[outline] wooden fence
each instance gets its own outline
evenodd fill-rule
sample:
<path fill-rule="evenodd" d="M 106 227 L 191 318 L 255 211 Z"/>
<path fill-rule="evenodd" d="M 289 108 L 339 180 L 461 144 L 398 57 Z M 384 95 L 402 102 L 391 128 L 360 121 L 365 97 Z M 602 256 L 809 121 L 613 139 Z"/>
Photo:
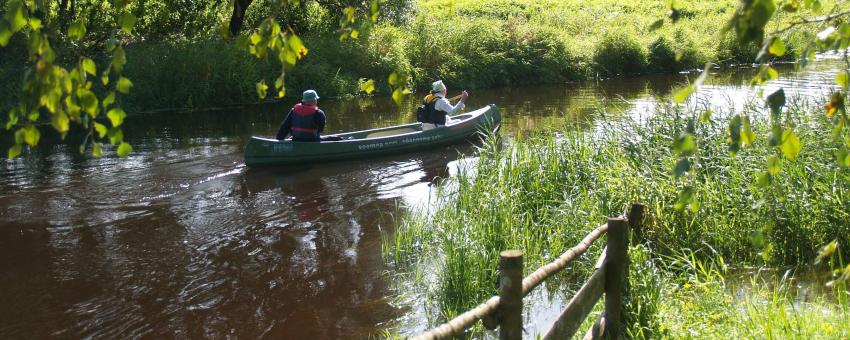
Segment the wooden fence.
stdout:
<path fill-rule="evenodd" d="M 411 338 L 417 340 L 450 338 L 461 334 L 479 320 L 489 329 L 499 328 L 500 339 L 522 339 L 522 298 L 546 279 L 562 270 L 571 262 L 587 251 L 590 245 L 604 234 L 608 235 L 605 249 L 597 262 L 593 273 L 569 302 L 556 322 L 542 339 L 571 339 L 604 292 L 605 296 L 605 310 L 585 335 L 584 339 L 596 339 L 600 338 L 619 339 L 623 337 L 623 328 L 620 315 L 623 291 L 628 274 L 628 255 L 629 229 L 631 229 L 635 240 L 640 238 L 646 207 L 640 204 L 633 204 L 627 216 L 613 218 L 609 218 L 607 223 L 590 232 L 579 244 L 565 252 L 554 261 L 538 269 L 523 279 L 523 253 L 518 250 L 508 250 L 500 252 L 500 295 L 492 297 L 478 306 L 437 327 Z"/>

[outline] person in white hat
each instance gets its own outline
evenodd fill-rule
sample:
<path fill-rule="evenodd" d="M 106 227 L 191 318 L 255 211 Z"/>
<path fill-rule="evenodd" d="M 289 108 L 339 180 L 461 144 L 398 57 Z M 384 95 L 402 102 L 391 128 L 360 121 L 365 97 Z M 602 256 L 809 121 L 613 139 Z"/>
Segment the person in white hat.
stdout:
<path fill-rule="evenodd" d="M 321 134 L 325 126 L 326 120 L 326 115 L 317 105 L 317 100 L 320 98 L 315 90 L 307 90 L 303 92 L 301 103 L 297 103 L 289 112 L 280 127 L 276 135 L 277 140 L 282 140 L 291 134 L 293 141 L 310 141 L 333 140 L 339 140 L 330 138 L 322 138 Z"/>
<path fill-rule="evenodd" d="M 432 90 L 424 99 L 424 103 L 429 114 L 426 121 L 422 122 L 422 127 L 423 131 L 432 129 L 440 126 L 444 126 L 452 121 L 448 116 L 450 114 L 455 114 L 461 111 L 465 106 L 465 101 L 468 96 L 467 91 L 463 90 L 460 96 L 460 100 L 457 104 L 452 105 L 446 96 L 447 92 L 447 88 L 441 79 L 432 83 Z"/>

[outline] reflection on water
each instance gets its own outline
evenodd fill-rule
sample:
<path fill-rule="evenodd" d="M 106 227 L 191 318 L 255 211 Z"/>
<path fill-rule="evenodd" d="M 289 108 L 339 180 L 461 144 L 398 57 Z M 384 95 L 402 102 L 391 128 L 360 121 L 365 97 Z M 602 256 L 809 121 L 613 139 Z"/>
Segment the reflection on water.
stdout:
<path fill-rule="evenodd" d="M 70 145 L 45 143 L 38 152 L 13 161 L 0 160 L 0 338 L 65 337 L 122 337 L 364 338 L 390 327 L 405 333 L 422 325 L 393 322 L 411 319 L 409 306 L 396 306 L 381 251 L 382 237 L 391 236 L 401 212 L 428 204 L 436 181 L 455 175 L 460 164 L 473 162 L 474 146 L 458 146 L 364 161 L 287 168 L 247 169 L 242 162 L 242 148 L 250 135 L 273 135 L 289 104 L 276 104 L 246 109 L 174 114 L 162 113 L 129 118 L 125 134 L 136 150 L 128 159 L 93 159 L 76 153 L 72 135 Z M 503 136 L 532 133 L 558 123 L 585 129 L 610 116 L 638 117 L 650 110 L 672 85 L 684 81 L 684 74 L 556 86 L 473 91 L 466 106 L 473 108 L 498 103 L 503 113 Z M 415 97 L 398 107 L 386 98 L 321 102 L 331 133 L 414 122 Z M 709 101 L 713 95 L 731 97 L 734 104 L 756 94 L 742 85 L 749 79 L 745 72 L 715 78 L 698 96 Z M 827 62 L 776 83 L 801 93 L 820 93 L 836 66 Z"/>

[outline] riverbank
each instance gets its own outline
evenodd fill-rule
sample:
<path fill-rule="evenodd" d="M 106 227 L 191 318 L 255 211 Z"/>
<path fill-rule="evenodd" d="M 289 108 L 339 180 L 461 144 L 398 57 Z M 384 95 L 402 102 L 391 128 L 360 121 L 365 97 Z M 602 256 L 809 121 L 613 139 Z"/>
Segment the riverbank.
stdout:
<path fill-rule="evenodd" d="M 545 1 L 517 0 L 463 1 L 423 0 L 415 3 L 403 19 L 382 22 L 363 29 L 359 38 L 340 41 L 335 19 L 319 6 L 310 5 L 307 11 L 318 23 L 307 26 L 301 35 L 309 51 L 307 58 L 286 74 L 288 93 L 292 99 L 304 88 L 314 88 L 326 98 L 359 95 L 358 79 L 375 79 L 379 96 L 389 95 L 388 75 L 394 71 L 407 77 L 415 91 L 422 92 L 433 79 L 443 79 L 454 89 L 471 89 L 538 84 L 555 84 L 575 81 L 653 73 L 666 73 L 701 67 L 709 60 L 723 65 L 752 62 L 759 46 L 738 47 L 731 35 L 717 36 L 737 6 L 737 1 L 677 1 L 680 15 L 674 25 L 668 17 L 669 7 L 662 2 L 642 1 L 626 3 L 615 1 Z M 166 109 L 205 108 L 257 102 L 256 83 L 263 78 L 270 84 L 279 74 L 279 68 L 271 62 L 255 58 L 208 32 L 175 33 L 159 40 L 132 41 L 126 46 L 128 63 L 124 74 L 134 83 L 133 91 L 121 101 L 129 113 Z M 4 52 L 0 84 L 4 84 L 0 104 L 3 112 L 12 105 L 20 76 L 28 64 L 14 54 L 25 52 L 25 47 L 13 40 Z M 802 53 L 803 45 L 794 33 L 786 33 L 790 38 L 786 43 L 786 57 L 794 59 Z M 66 60 L 76 60 L 76 47 L 56 44 Z M 250 8 L 247 16 L 255 17 L 268 8 L 257 5 Z M 666 18 L 665 24 L 653 30 L 655 21 Z M 791 18 L 779 18 L 779 25 Z"/>
<path fill-rule="evenodd" d="M 384 246 L 389 260 L 398 270 L 412 273 L 409 285 L 418 293 L 432 298 L 425 308 L 433 321 L 452 317 L 487 299 L 497 285 L 498 251 L 505 249 L 523 249 L 527 268 L 536 268 L 562 253 L 608 216 L 620 214 L 632 202 L 642 202 L 650 208 L 652 218 L 644 246 L 633 250 L 632 302 L 642 307 L 631 309 L 630 333 L 642 332 L 643 336 L 704 337 L 724 335 L 773 334 L 777 337 L 841 337 L 850 334 L 850 307 L 846 286 L 834 288 L 835 299 L 816 299 L 799 303 L 789 297 L 789 292 L 781 287 L 758 286 L 746 293 L 729 291 L 725 279 L 728 268 L 807 266 L 825 274 L 840 265 L 837 257 L 814 264 L 820 248 L 835 239 L 841 245 L 837 254 L 848 259 L 847 195 L 850 185 L 848 169 L 839 167 L 833 157 L 836 147 L 827 137 L 833 128 L 815 101 L 797 98 L 789 106 L 794 114 L 789 116 L 804 148 L 796 160 L 784 160 L 771 185 L 761 186 L 756 181 L 774 150 L 768 146 L 769 124 L 760 104 L 746 105 L 756 111 L 751 113 L 756 139 L 754 145 L 732 156 L 725 141 L 730 120 L 728 108 L 712 107 L 714 119 L 700 122 L 701 112 L 659 104 L 643 121 L 610 117 L 591 131 L 565 132 L 557 129 L 532 136 L 520 136 L 510 143 L 491 142 L 481 153 L 476 164 L 445 183 L 438 192 L 436 207 L 429 215 L 414 214 Z M 678 159 L 671 147 L 688 123 L 694 124 L 697 148 L 692 174 L 676 179 L 673 170 Z M 676 209 L 678 197 L 685 186 L 693 186 L 699 209 Z M 578 265 L 572 271 L 579 279 L 590 264 Z M 587 261 L 595 258 L 596 248 Z"/>

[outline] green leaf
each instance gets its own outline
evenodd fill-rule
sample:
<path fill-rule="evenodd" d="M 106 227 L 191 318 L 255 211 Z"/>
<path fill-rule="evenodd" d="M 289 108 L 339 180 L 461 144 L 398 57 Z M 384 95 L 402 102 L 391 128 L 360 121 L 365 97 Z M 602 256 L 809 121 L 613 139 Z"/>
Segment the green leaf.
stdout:
<path fill-rule="evenodd" d="M 394 87 L 398 84 L 399 80 L 399 75 L 394 72 L 392 72 L 388 77 L 388 82 L 390 86 Z"/>
<path fill-rule="evenodd" d="M 96 117 L 99 111 L 98 108 L 98 98 L 90 90 L 83 88 L 77 90 L 77 95 L 81 108 L 86 112 L 93 118 Z"/>
<path fill-rule="evenodd" d="M 39 31 L 42 26 L 42 21 L 39 19 L 34 17 L 30 17 L 28 21 L 30 27 L 35 31 Z"/>
<path fill-rule="evenodd" d="M 780 88 L 780 89 L 774 92 L 768 96 L 766 100 L 767 104 L 771 111 L 774 115 L 778 115 L 781 113 L 781 109 L 786 103 L 786 99 L 784 89 Z"/>
<path fill-rule="evenodd" d="M 222 22 L 219 26 L 217 31 L 220 37 L 224 40 L 229 41 L 230 37 L 229 21 L 223 21 Z"/>
<path fill-rule="evenodd" d="M 763 65 L 757 74 L 751 82 L 753 84 L 760 84 L 777 79 L 778 77 L 778 72 L 772 67 L 765 65 Z"/>
<path fill-rule="evenodd" d="M 85 72 L 93 76 L 97 75 L 96 74 L 96 66 L 95 62 L 91 59 L 87 58 L 83 58 L 82 61 L 82 65 Z"/>
<path fill-rule="evenodd" d="M 121 26 L 121 30 L 128 34 L 130 34 L 133 28 L 137 21 L 136 17 L 130 13 L 124 13 L 119 20 L 119 25 Z"/>
<path fill-rule="evenodd" d="M 695 90 L 695 88 L 693 85 L 689 85 L 684 88 L 676 92 L 674 96 L 674 101 L 677 103 L 682 103 L 686 101 Z"/>
<path fill-rule="evenodd" d="M 14 145 L 8 149 L 8 151 L 7 155 L 8 159 L 13 159 L 19 156 L 22 152 L 22 145 L 20 144 L 16 144 Z"/>
<path fill-rule="evenodd" d="M 35 147 L 38 143 L 41 137 L 40 132 L 35 126 L 30 125 L 23 128 L 24 132 L 24 142 L 31 146 L 31 147 Z"/>
<path fill-rule="evenodd" d="M 757 184 L 761 187 L 763 188 L 768 186 L 772 184 L 773 182 L 773 175 L 767 172 L 764 172 L 759 175 L 757 179 Z"/>
<path fill-rule="evenodd" d="M 113 127 L 118 127 L 122 125 L 124 120 L 127 116 L 123 109 L 119 108 L 114 108 L 110 110 L 109 110 L 107 114 L 107 117 L 110 121 Z"/>
<path fill-rule="evenodd" d="M 846 147 L 842 147 L 835 152 L 835 156 L 838 164 L 842 167 L 846 168 L 850 168 L 850 152 Z"/>
<path fill-rule="evenodd" d="M 799 154 L 801 150 L 801 144 L 799 138 L 793 130 L 788 129 L 783 132 L 782 137 L 782 142 L 780 148 L 783 154 L 786 158 L 790 160 L 794 160 Z"/>
<path fill-rule="evenodd" d="M 659 29 L 663 26 L 664 22 L 664 19 L 658 19 L 649 26 L 649 31 L 654 31 Z"/>
<path fill-rule="evenodd" d="M 689 133 L 683 133 L 679 136 L 678 136 L 674 142 L 673 147 L 674 152 L 675 152 L 681 156 L 689 156 L 695 153 L 697 148 L 695 139 L 693 135 Z"/>
<path fill-rule="evenodd" d="M 767 243 L 767 244 L 761 253 L 762 255 L 762 260 L 765 262 L 769 262 L 772 256 L 774 248 L 773 243 Z"/>
<path fill-rule="evenodd" d="M 120 128 L 110 128 L 107 132 L 107 136 L 108 136 L 111 144 L 114 145 L 118 145 L 118 144 L 123 142 L 124 137 L 123 132 Z"/>
<path fill-rule="evenodd" d="M 128 94 L 133 85 L 131 81 L 129 79 L 122 76 L 123 77 L 120 77 L 116 85 L 116 90 L 121 93 L 126 94 Z"/>
<path fill-rule="evenodd" d="M 396 105 L 400 106 L 403 98 L 404 96 L 404 90 L 400 87 L 395 89 L 392 93 L 392 98 Z"/>
<path fill-rule="evenodd" d="M 743 124 L 743 120 L 740 115 L 736 115 L 729 121 L 729 132 L 730 134 L 727 140 L 729 147 L 730 151 L 733 155 L 739 151 L 740 151 L 741 139 L 741 133 Z"/>
<path fill-rule="evenodd" d="M 761 44 L 764 36 L 764 28 L 777 8 L 773 0 L 751 0 L 742 2 L 743 7 L 738 10 L 723 31 L 734 28 L 739 42 L 744 43 L 748 43 L 753 42 Z"/>
<path fill-rule="evenodd" d="M 769 174 L 773 175 L 777 175 L 781 170 L 781 165 L 780 158 L 775 155 L 773 155 L 768 159 L 767 164 L 767 170 Z"/>
<path fill-rule="evenodd" d="M 686 206 L 692 206 L 693 201 L 695 200 L 694 195 L 694 191 L 692 187 L 685 187 L 679 194 L 676 201 L 674 205 L 674 209 L 679 211 L 683 210 Z"/>
<path fill-rule="evenodd" d="M 783 5 L 782 8 L 785 11 L 789 13 L 793 13 L 797 12 L 800 8 L 800 4 L 797 0 L 793 0 Z"/>
<path fill-rule="evenodd" d="M 25 139 L 25 134 L 26 132 L 24 128 L 23 127 L 16 130 L 15 135 L 15 143 L 18 144 L 23 144 Z"/>
<path fill-rule="evenodd" d="M 368 94 L 372 94 L 375 90 L 375 87 L 374 80 L 370 79 L 360 79 L 360 90 Z"/>
<path fill-rule="evenodd" d="M 58 112 L 53 115 L 51 123 L 55 130 L 63 134 L 69 131 L 70 124 L 70 120 L 67 114 L 63 112 Z"/>
<path fill-rule="evenodd" d="M 774 37 L 770 45 L 769 50 L 770 53 L 776 56 L 783 56 L 785 53 L 785 45 L 781 38 L 777 37 Z"/>
<path fill-rule="evenodd" d="M 743 117 L 743 130 L 741 134 L 741 141 L 742 145 L 746 146 L 751 145 L 755 142 L 755 135 L 752 129 L 752 127 L 750 122 L 749 117 Z"/>
<path fill-rule="evenodd" d="M 674 171 L 675 177 L 680 177 L 686 173 L 690 170 L 690 163 L 688 159 L 683 158 L 679 160 L 675 166 Z"/>
<path fill-rule="evenodd" d="M 93 124 L 96 132 L 98 136 L 98 138 L 104 138 L 107 134 L 108 128 L 104 125 L 96 122 Z"/>
<path fill-rule="evenodd" d="M 76 20 L 69 26 L 68 31 L 68 36 L 73 40 L 79 41 L 83 38 L 87 31 L 85 26 L 82 21 Z"/>
<path fill-rule="evenodd" d="M 98 142 L 94 142 L 92 145 L 92 156 L 98 158 L 102 157 L 102 144 Z"/>
<path fill-rule="evenodd" d="M 293 33 L 289 35 L 287 42 L 287 46 L 289 50 L 290 50 L 296 55 L 299 60 L 305 58 L 309 51 L 305 46 L 302 41 L 298 36 Z"/>
<path fill-rule="evenodd" d="M 713 114 L 713 112 L 710 108 L 706 108 L 700 116 L 699 121 L 702 123 L 707 123 L 710 121 Z"/>
<path fill-rule="evenodd" d="M 109 75 L 111 67 L 111 66 L 112 65 L 108 66 L 106 70 L 103 71 L 100 79 L 103 85 L 106 86 L 109 82 L 110 78 Z"/>
<path fill-rule="evenodd" d="M 121 73 L 123 70 L 123 66 L 127 63 L 125 51 L 122 47 L 116 47 L 113 54 L 112 66 L 117 73 Z"/>
<path fill-rule="evenodd" d="M 71 96 L 69 96 L 65 98 L 65 108 L 67 113 L 68 113 L 72 118 L 73 116 L 75 121 L 79 121 L 80 106 L 77 104 L 78 102 L 75 97 Z"/>
<path fill-rule="evenodd" d="M 748 238 L 750 242 L 753 247 L 761 249 L 765 246 L 766 242 L 764 234 L 761 230 L 751 230 L 748 234 Z"/>
<path fill-rule="evenodd" d="M 18 31 L 27 24 L 27 18 L 24 11 L 25 9 L 23 4 L 19 1 L 12 0 L 8 4 L 7 10 L 5 17 L 9 24 L 11 32 L 14 33 Z"/>
<path fill-rule="evenodd" d="M 132 146 L 130 144 L 122 142 L 119 146 L 117 150 L 117 153 L 119 157 L 127 157 L 133 150 Z"/>
<path fill-rule="evenodd" d="M 276 79 L 275 84 L 275 89 L 278 90 L 278 98 L 283 98 L 285 94 L 285 89 L 284 78 L 282 74 L 281 76 Z"/>
<path fill-rule="evenodd" d="M 249 40 L 252 46 L 253 45 L 258 45 L 263 39 L 262 34 L 261 36 L 258 32 L 254 32 L 249 36 Z"/>
<path fill-rule="evenodd" d="M 345 17 L 345 19 L 350 23 L 354 23 L 356 18 L 356 11 L 354 7 L 350 6 L 347 7 L 342 10 Z"/>
<path fill-rule="evenodd" d="M 850 75 L 849 73 L 845 71 L 846 72 L 841 72 L 836 75 L 836 84 L 844 88 L 845 90 L 848 89 L 848 85 L 850 85 Z"/>
<path fill-rule="evenodd" d="M 279 59 L 281 63 L 291 66 L 295 65 L 297 61 L 297 57 L 295 53 L 288 49 L 283 49 L 279 51 L 278 59 Z"/>
<path fill-rule="evenodd" d="M 265 80 L 262 80 L 256 84 L 256 89 L 258 96 L 260 99 L 264 99 L 266 96 L 268 87 L 266 84 Z"/>
<path fill-rule="evenodd" d="M 106 48 L 107 52 L 113 52 L 118 45 L 117 39 L 114 33 L 112 33 L 110 37 L 110 38 L 107 39 L 106 44 Z"/>
<path fill-rule="evenodd" d="M 12 33 L 8 24 L 9 23 L 4 20 L 0 20 L 0 47 L 4 47 L 7 46 L 10 39 L 13 33 L 13 31 Z"/>
<path fill-rule="evenodd" d="M 104 98 L 102 102 L 102 106 L 104 109 L 109 108 L 107 107 L 115 102 L 115 93 L 116 92 L 112 91 Z"/>

